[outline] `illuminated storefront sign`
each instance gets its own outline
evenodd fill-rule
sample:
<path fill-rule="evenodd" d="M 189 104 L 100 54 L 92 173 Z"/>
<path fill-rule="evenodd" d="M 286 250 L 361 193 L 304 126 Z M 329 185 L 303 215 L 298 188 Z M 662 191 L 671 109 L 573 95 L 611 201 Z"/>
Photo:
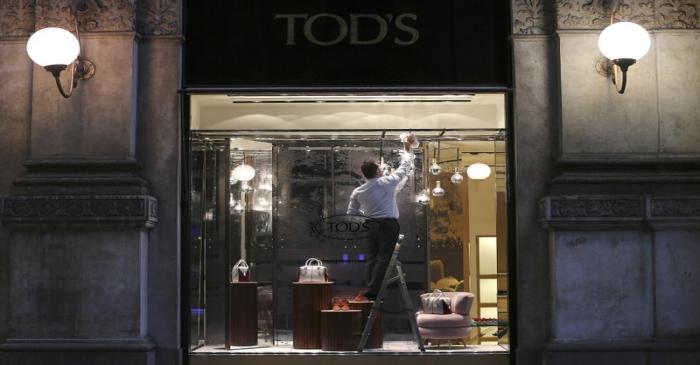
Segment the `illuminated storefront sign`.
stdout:
<path fill-rule="evenodd" d="M 204 2 L 189 1 L 187 5 L 188 18 L 185 39 L 185 87 L 213 87 L 240 86 L 251 87 L 292 86 L 319 87 L 456 85 L 510 87 L 509 0 L 391 0 L 387 1 L 365 0 L 212 0 Z"/>

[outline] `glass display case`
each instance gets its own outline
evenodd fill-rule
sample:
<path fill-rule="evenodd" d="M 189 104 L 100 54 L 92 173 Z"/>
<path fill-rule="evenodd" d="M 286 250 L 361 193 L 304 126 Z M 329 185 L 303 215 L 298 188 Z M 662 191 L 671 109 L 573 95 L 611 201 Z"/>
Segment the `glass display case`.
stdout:
<path fill-rule="evenodd" d="M 402 146 L 397 137 L 400 131 L 374 130 L 334 130 L 330 132 L 192 131 L 190 177 L 191 196 L 190 277 L 191 297 L 190 350 L 196 352 L 245 352 L 294 351 L 295 310 L 297 301 L 293 285 L 299 268 L 310 257 L 321 259 L 328 271 L 331 297 L 351 298 L 364 288 L 368 243 L 360 228 L 344 218 L 351 192 L 365 181 L 359 167 L 366 159 L 385 163 L 387 175 L 399 165 Z M 468 315 L 470 329 L 462 337 L 448 340 L 423 338 L 430 348 L 457 344 L 471 350 L 494 345 L 506 351 L 508 342 L 507 283 L 507 226 L 505 210 L 505 132 L 501 129 L 486 130 L 416 130 L 422 144 L 415 152 L 414 171 L 397 192 L 400 230 L 405 237 L 400 256 L 414 308 L 405 308 L 396 286 L 388 287 L 382 315 L 383 346 L 375 351 L 416 351 L 406 314 L 421 310 L 419 295 L 436 290 L 444 292 L 471 292 L 475 298 Z M 250 267 L 252 283 L 231 283 L 231 268 L 240 259 L 244 259 Z M 480 175 L 468 169 L 475 164 L 485 166 Z M 245 330 L 255 341 L 240 342 Z"/>

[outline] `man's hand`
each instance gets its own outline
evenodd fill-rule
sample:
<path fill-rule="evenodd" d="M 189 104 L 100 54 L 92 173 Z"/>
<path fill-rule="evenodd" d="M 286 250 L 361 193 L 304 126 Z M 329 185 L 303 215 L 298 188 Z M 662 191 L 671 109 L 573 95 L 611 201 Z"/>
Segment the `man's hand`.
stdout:
<path fill-rule="evenodd" d="M 412 146 L 416 140 L 416 138 L 413 134 L 409 134 L 403 144 L 404 144 L 404 149 L 409 152 L 412 150 Z"/>

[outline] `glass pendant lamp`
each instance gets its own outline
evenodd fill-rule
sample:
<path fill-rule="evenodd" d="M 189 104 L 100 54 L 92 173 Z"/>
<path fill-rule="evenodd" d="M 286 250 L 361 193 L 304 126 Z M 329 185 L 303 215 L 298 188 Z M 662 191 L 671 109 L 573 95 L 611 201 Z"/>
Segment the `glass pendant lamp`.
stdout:
<path fill-rule="evenodd" d="M 428 205 L 430 202 L 430 198 L 428 195 L 426 189 L 422 190 L 416 195 L 416 202 L 421 205 L 424 206 Z"/>
<path fill-rule="evenodd" d="M 432 191 L 432 195 L 435 197 L 441 197 L 445 195 L 445 190 L 441 187 L 440 182 L 441 181 L 436 181 L 436 186 Z"/>
<path fill-rule="evenodd" d="M 441 173 L 442 169 L 441 167 L 437 162 L 435 158 L 433 158 L 432 161 L 432 163 L 429 169 L 431 174 L 434 175 L 438 175 Z"/>
<path fill-rule="evenodd" d="M 461 184 L 464 180 L 464 178 L 462 174 L 460 174 L 457 167 L 455 167 L 454 172 L 450 179 L 452 183 L 456 185 Z"/>

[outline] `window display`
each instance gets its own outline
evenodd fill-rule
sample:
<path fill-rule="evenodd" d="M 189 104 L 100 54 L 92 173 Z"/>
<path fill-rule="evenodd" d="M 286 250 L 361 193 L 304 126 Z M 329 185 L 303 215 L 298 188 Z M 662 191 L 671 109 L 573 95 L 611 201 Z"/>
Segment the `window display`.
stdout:
<path fill-rule="evenodd" d="M 356 351 L 389 259 L 373 243 L 378 232 L 404 235 L 400 256 L 409 300 L 406 304 L 397 285 L 388 285 L 379 311 L 367 335 L 366 351 L 398 353 L 419 351 L 411 327 L 417 328 L 428 351 L 439 351 L 442 344 L 460 344 L 449 351 L 480 352 L 508 351 L 506 210 L 505 199 L 505 133 L 502 128 L 456 129 L 415 129 L 410 131 L 421 143 L 407 143 L 413 160 L 403 153 L 408 132 L 400 129 L 268 130 L 192 130 L 190 170 L 191 204 L 190 268 L 191 290 L 190 352 L 224 352 L 232 354 L 302 351 Z M 391 187 L 358 198 L 358 187 L 373 179 L 395 182 Z M 490 171 L 473 177 L 468 168 L 484 164 Z M 371 205 L 388 196 L 394 194 L 383 207 Z M 493 245 L 483 240 L 493 236 Z M 411 314 L 413 323 L 407 319 L 406 310 Z"/>

